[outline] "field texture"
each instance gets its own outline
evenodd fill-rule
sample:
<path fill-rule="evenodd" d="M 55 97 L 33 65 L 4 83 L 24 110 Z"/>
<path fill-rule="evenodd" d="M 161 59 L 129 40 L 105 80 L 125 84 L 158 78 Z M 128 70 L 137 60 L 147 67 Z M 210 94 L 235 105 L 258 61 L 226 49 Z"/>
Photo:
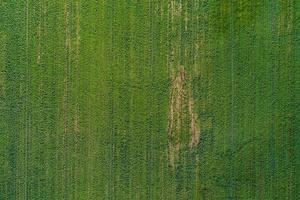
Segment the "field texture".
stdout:
<path fill-rule="evenodd" d="M 203 200 L 242 200 L 257 199 L 300 200 L 300 106 L 299 102 L 300 58 L 300 1 L 294 0 L 107 0 L 0 0 L 0 200 L 80 199 L 85 200 L 107 199 L 112 200 Z"/>

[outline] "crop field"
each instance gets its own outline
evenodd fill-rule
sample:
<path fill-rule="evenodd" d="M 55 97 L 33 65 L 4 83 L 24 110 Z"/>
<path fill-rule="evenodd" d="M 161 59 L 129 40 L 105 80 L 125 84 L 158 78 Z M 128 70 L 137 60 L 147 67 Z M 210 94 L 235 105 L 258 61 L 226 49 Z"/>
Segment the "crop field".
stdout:
<path fill-rule="evenodd" d="M 300 1 L 295 0 L 73 0 L 0 0 L 0 200 L 78 200 L 94 200 L 98 199 L 119 200 L 248 200 L 252 199 L 271 200 L 300 200 Z"/>

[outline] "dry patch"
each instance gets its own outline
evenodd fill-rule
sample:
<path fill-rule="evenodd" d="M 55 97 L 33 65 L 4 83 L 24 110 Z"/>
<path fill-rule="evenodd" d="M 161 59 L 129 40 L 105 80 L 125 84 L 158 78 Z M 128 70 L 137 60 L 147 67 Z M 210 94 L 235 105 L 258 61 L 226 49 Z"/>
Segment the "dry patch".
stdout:
<path fill-rule="evenodd" d="M 198 116 L 195 110 L 195 104 L 192 92 L 191 86 L 188 80 L 190 79 L 187 75 L 185 69 L 182 67 L 178 73 L 173 73 L 171 77 L 172 81 L 172 84 L 170 92 L 170 100 L 169 115 L 168 119 L 169 121 L 168 126 L 169 148 L 168 152 L 170 165 L 173 167 L 175 166 L 175 162 L 178 156 L 181 149 L 187 147 L 191 149 L 199 144 L 200 140 L 200 129 Z M 189 141 L 187 142 L 183 139 L 188 132 Z M 188 127 L 188 130 L 185 128 Z"/>
<path fill-rule="evenodd" d="M 170 8 L 169 6 L 171 13 L 171 20 L 173 21 L 175 17 L 180 17 L 182 13 L 182 4 L 183 3 L 179 2 L 173 0 L 171 1 L 170 2 L 170 6 L 169 4 Z"/>
<path fill-rule="evenodd" d="M 190 146 L 191 148 L 198 145 L 200 141 L 200 129 L 198 119 L 197 113 L 194 112 L 194 102 L 193 98 L 190 98 L 189 102 L 189 106 L 190 122 L 191 137 Z"/>

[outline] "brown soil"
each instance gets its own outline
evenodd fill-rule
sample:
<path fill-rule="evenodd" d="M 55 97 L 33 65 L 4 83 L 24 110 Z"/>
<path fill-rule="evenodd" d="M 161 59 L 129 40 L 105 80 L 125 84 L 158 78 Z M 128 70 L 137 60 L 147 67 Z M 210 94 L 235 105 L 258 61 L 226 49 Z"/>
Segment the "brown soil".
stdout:
<path fill-rule="evenodd" d="M 168 126 L 169 146 L 169 161 L 171 166 L 174 167 L 179 152 L 183 147 L 187 146 L 190 148 L 196 147 L 200 141 L 200 128 L 198 116 L 195 110 L 195 104 L 191 88 L 188 83 L 189 78 L 187 76 L 185 69 L 182 67 L 178 73 L 173 73 L 171 77 L 172 84 L 170 92 L 170 104 L 168 120 L 169 120 Z M 190 139 L 189 144 L 185 144 L 180 140 L 183 128 L 183 127 L 188 125 L 190 128 Z M 183 124 L 187 120 L 189 124 Z M 186 110 L 188 112 L 183 112 Z"/>

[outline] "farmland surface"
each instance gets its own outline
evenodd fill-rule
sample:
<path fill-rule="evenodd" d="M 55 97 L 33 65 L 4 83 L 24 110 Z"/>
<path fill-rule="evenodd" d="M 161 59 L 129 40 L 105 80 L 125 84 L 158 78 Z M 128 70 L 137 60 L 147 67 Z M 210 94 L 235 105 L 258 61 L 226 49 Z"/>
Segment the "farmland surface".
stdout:
<path fill-rule="evenodd" d="M 300 71 L 300 1 L 290 0 L 89 0 L 0 0 L 0 200 L 78 199 L 87 200 L 105 199 L 114 200 L 159 200 L 182 200 L 261 199 L 300 200 L 300 121 L 299 117 Z"/>

